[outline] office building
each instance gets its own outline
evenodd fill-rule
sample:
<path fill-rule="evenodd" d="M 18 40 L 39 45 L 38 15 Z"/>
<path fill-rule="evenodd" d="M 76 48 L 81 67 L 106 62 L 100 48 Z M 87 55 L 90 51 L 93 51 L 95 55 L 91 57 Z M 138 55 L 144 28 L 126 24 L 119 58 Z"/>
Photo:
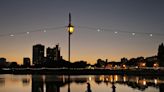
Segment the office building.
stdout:
<path fill-rule="evenodd" d="M 23 60 L 23 65 L 27 67 L 31 66 L 30 65 L 30 58 L 26 57 L 24 57 Z"/>
<path fill-rule="evenodd" d="M 57 46 L 53 48 L 48 47 L 46 51 L 47 56 L 46 57 L 47 61 L 59 61 L 61 57 L 60 54 L 60 52 L 59 45 L 55 45 Z"/>
<path fill-rule="evenodd" d="M 44 47 L 45 49 L 44 45 L 38 44 L 36 45 L 34 45 L 33 48 L 33 55 L 32 59 L 34 60 L 32 60 L 34 65 L 42 65 L 44 62 Z"/>

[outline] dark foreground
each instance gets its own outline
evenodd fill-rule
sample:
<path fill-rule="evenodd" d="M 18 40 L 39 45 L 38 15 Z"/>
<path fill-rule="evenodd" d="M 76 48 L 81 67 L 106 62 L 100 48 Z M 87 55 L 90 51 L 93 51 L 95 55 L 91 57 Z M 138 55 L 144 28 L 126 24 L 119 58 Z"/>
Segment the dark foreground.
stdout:
<path fill-rule="evenodd" d="M 77 69 L 79 68 L 71 69 L 66 69 L 60 68 L 62 69 L 58 68 L 60 69 L 53 68 L 43 69 L 36 69 L 38 68 L 32 69 L 27 69 L 15 68 L 13 69 L 2 69 L 0 70 L 0 74 L 48 74 L 63 75 L 107 75 L 111 74 L 122 75 L 142 75 L 146 76 L 144 75 L 159 76 L 164 76 L 164 70 L 146 69 L 119 69 L 115 70 L 105 69 Z"/>

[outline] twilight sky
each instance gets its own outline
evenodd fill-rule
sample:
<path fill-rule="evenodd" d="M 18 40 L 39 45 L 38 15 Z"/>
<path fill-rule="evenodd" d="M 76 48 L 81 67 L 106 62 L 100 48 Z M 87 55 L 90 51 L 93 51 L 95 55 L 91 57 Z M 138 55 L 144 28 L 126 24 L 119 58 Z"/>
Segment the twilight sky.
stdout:
<path fill-rule="evenodd" d="M 121 57 L 125 57 L 129 59 L 133 57 L 144 56 L 144 57 L 156 55 L 157 53 L 158 45 L 164 41 L 164 0 L 0 0 L 0 57 L 5 57 L 9 61 L 16 61 L 21 64 L 24 57 L 32 57 L 32 45 L 38 44 L 42 44 L 46 47 L 53 47 L 59 43 L 63 57 L 63 58 L 67 60 L 68 49 L 68 33 L 64 27 L 68 25 L 68 13 L 71 12 L 72 16 L 72 23 L 75 27 L 75 31 L 71 37 L 71 60 L 74 61 L 81 60 L 85 60 L 92 64 L 95 63 L 98 58 L 104 59 L 108 59 L 110 61 L 119 61 Z M 21 32 L 31 32 L 28 34 Z M 9 36 L 14 33 L 13 37 Z M 113 32 L 119 32 L 116 34 Z M 133 32 L 136 35 L 132 35 Z M 154 36 L 150 36 L 151 33 Z M 46 32 L 42 31 L 46 30 Z"/>

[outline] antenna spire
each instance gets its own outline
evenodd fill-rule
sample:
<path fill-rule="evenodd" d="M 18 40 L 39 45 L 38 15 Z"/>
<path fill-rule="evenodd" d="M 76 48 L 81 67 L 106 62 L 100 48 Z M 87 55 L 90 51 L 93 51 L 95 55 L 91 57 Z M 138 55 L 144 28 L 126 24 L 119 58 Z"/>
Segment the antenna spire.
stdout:
<path fill-rule="evenodd" d="M 71 13 L 69 13 L 69 24 L 71 24 Z"/>

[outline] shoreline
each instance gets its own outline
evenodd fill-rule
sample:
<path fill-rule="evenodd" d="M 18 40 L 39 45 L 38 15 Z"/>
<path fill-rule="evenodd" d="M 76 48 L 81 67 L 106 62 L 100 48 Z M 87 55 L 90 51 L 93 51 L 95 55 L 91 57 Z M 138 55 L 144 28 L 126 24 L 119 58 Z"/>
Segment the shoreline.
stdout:
<path fill-rule="evenodd" d="M 61 75 L 130 75 L 145 76 L 164 76 L 164 70 L 160 70 L 148 69 L 135 69 L 137 70 L 125 69 L 114 70 L 106 69 L 77 69 L 79 68 L 73 69 L 60 69 L 53 68 L 49 69 L 37 69 L 39 70 L 35 69 L 36 70 L 28 69 L 18 69 L 2 70 L 1 68 L 0 73 L 1 74 L 46 74 Z"/>

